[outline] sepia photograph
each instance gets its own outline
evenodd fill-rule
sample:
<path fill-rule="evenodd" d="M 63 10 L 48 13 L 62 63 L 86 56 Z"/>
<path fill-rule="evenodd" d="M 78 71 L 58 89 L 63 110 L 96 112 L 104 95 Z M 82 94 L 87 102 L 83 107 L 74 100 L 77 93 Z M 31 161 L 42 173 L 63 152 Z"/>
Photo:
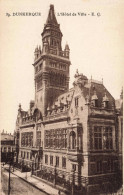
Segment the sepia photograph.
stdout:
<path fill-rule="evenodd" d="M 124 16 L 124 2 L 121 0 L 55 0 L 29 0 L 25 1 L 11 0 L 0 0 L 0 21 L 1 25 L 0 32 L 0 65 L 1 69 L 0 78 L 0 139 L 1 151 L 0 170 L 1 174 L 0 189 L 0 195 L 100 195 L 123 195 L 123 80 L 124 70 L 123 66 L 124 62 L 124 30 L 123 26 Z"/>

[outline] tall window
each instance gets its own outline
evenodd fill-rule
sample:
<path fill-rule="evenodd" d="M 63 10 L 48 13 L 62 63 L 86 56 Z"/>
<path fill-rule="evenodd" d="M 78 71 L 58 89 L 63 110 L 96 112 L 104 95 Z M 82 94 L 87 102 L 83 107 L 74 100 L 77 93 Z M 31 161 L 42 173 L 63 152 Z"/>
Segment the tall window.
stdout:
<path fill-rule="evenodd" d="M 107 165 L 107 170 L 112 172 L 113 170 L 114 172 L 114 163 L 113 159 L 108 159 L 107 163 L 108 167 Z"/>
<path fill-rule="evenodd" d="M 97 149 L 102 149 L 102 128 L 100 127 L 94 127 L 94 148 Z"/>
<path fill-rule="evenodd" d="M 111 171 L 111 160 L 109 158 L 107 161 L 107 171 Z"/>
<path fill-rule="evenodd" d="M 108 126 L 107 127 L 95 126 L 94 129 L 94 149 L 98 150 L 100 149 L 109 150 L 113 149 L 113 145 L 112 134 L 112 128 Z"/>
<path fill-rule="evenodd" d="M 50 165 L 53 165 L 53 156 L 50 156 Z"/>
<path fill-rule="evenodd" d="M 56 156 L 56 166 L 59 167 L 59 158 L 60 157 Z"/>
<path fill-rule="evenodd" d="M 30 152 L 30 161 L 32 158 L 32 152 Z"/>
<path fill-rule="evenodd" d="M 70 149 L 75 149 L 76 147 L 76 135 L 74 131 L 71 131 L 70 136 L 70 141 L 69 139 L 70 143 Z"/>
<path fill-rule="evenodd" d="M 61 132 L 61 147 L 63 148 L 67 148 L 67 130 L 65 129 L 64 128 Z"/>
<path fill-rule="evenodd" d="M 102 161 L 97 161 L 97 173 L 102 173 Z"/>
<path fill-rule="evenodd" d="M 45 132 L 45 147 L 49 147 L 49 131 L 47 129 Z"/>
<path fill-rule="evenodd" d="M 21 146 L 24 146 L 25 144 L 24 132 L 22 135 L 21 142 Z"/>
<path fill-rule="evenodd" d="M 66 168 L 66 158 L 64 157 L 62 157 L 62 167 L 65 168 Z"/>
<path fill-rule="evenodd" d="M 104 130 L 103 135 L 104 149 L 112 149 L 113 148 L 112 137 L 112 128 L 110 127 L 106 127 Z"/>
<path fill-rule="evenodd" d="M 52 148 L 54 145 L 54 130 L 53 129 L 49 131 L 49 146 Z"/>
<path fill-rule="evenodd" d="M 25 143 L 27 147 L 28 145 L 28 134 L 26 132 L 25 137 L 25 141 L 26 139 Z"/>
<path fill-rule="evenodd" d="M 46 147 L 55 148 L 67 148 L 67 129 L 52 129 L 50 130 L 46 130 L 45 133 L 45 147 L 48 148 Z"/>
<path fill-rule="evenodd" d="M 33 132 L 24 132 L 26 133 L 22 133 L 21 136 L 21 146 L 27 146 L 25 147 L 29 146 L 28 147 L 33 145 Z"/>
<path fill-rule="evenodd" d="M 31 134 L 31 146 L 33 146 L 33 131 Z"/>
<path fill-rule="evenodd" d="M 48 164 L 48 155 L 45 155 L 45 164 Z"/>
<path fill-rule="evenodd" d="M 41 131 L 37 131 L 37 146 L 39 146 L 40 148 L 41 144 Z"/>

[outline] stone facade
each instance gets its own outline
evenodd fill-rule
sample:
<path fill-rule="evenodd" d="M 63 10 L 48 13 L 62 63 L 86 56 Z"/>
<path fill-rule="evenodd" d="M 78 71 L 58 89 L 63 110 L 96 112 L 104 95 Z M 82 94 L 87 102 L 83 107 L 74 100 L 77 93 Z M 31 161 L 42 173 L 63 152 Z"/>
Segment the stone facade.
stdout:
<path fill-rule="evenodd" d="M 8 133 L 3 130 L 1 134 L 1 162 L 8 162 L 10 157 L 14 157 L 14 153 L 16 148 L 15 147 L 15 136 Z"/>
<path fill-rule="evenodd" d="M 66 44 L 64 51 L 62 51 L 61 43 L 62 39 L 62 33 L 56 19 L 54 12 L 54 6 L 50 4 L 50 8 L 47 20 L 42 33 L 42 50 L 40 46 L 35 49 L 34 71 L 35 87 L 35 100 L 30 102 L 29 109 L 28 111 L 23 111 L 20 104 L 19 106 L 16 124 L 16 138 L 17 160 L 19 162 L 23 162 L 29 166 L 33 166 L 33 170 L 37 171 L 44 170 L 49 174 L 57 173 L 58 177 L 66 181 L 72 182 L 72 169 L 75 177 L 73 183 L 80 189 L 84 188 L 88 192 L 92 194 L 101 189 L 105 191 L 112 187 L 113 184 L 117 184 L 117 179 L 119 171 L 119 161 L 122 156 L 122 147 L 121 143 L 122 133 L 120 130 L 122 123 L 122 115 L 119 110 L 117 115 L 116 101 L 115 100 L 105 87 L 102 82 L 89 79 L 84 75 L 76 72 L 73 88 L 69 89 L 69 71 L 71 63 L 69 57 L 70 50 L 68 45 Z"/>

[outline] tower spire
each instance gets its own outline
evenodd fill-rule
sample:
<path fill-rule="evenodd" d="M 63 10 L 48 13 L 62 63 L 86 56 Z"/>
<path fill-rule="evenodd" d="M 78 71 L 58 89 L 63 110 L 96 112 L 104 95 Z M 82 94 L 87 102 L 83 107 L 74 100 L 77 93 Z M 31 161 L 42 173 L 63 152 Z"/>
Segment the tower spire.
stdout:
<path fill-rule="evenodd" d="M 50 8 L 48 14 L 48 15 L 42 34 L 42 50 L 40 53 L 39 48 L 36 48 L 35 53 L 34 67 L 35 71 L 35 103 L 40 110 L 43 116 L 46 114 L 48 105 L 51 106 L 57 97 L 62 93 L 68 91 L 69 87 L 69 69 L 70 65 L 69 54 L 70 50 L 68 45 L 67 44 L 63 52 L 61 44 L 62 40 L 62 33 L 60 29 L 60 25 L 57 22 L 56 17 L 54 11 L 54 6 L 50 4 Z"/>
<path fill-rule="evenodd" d="M 50 24 L 51 23 L 57 25 L 58 24 L 55 16 L 54 9 L 54 5 L 50 5 L 50 8 L 48 16 L 46 23 L 46 24 Z"/>
<path fill-rule="evenodd" d="M 62 38 L 62 34 L 60 28 L 60 26 L 57 21 L 54 11 L 54 5 L 50 5 L 49 14 L 48 12 L 48 17 L 44 26 L 44 28 L 42 34 L 41 34 L 43 39 L 47 36 L 49 35 L 47 34 L 51 35 L 51 30 L 53 32 L 54 31 L 55 32 L 53 36 L 57 36 L 57 33 L 60 39 Z"/>

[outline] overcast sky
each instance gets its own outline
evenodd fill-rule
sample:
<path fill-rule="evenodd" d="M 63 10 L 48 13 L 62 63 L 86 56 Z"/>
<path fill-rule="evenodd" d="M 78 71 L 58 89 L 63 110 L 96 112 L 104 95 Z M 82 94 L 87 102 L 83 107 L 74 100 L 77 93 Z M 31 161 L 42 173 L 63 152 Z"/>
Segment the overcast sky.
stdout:
<path fill-rule="evenodd" d="M 103 80 L 105 86 L 116 100 L 119 98 L 123 83 L 123 73 L 124 51 L 124 29 L 123 25 L 124 19 L 124 4 L 123 0 L 58 0 L 25 0 L 17 1 L 19 0 L 0 0 L 0 20 L 1 24 L 0 35 L 1 48 L 0 57 L 0 71 L 1 69 L 0 79 L 0 130 L 4 130 L 9 132 L 13 132 L 15 128 L 15 124 L 19 102 L 24 110 L 28 110 L 30 100 L 34 99 L 34 70 L 32 65 L 34 61 L 34 50 L 37 45 L 42 45 L 41 34 L 48 15 L 49 5 L 54 3 L 56 17 L 63 35 L 62 45 L 63 49 L 67 41 L 70 48 L 70 58 L 71 62 L 70 73 L 70 88 L 74 80 L 74 75 L 77 69 L 89 78 L 92 78 L 99 81 Z M 12 14 L 17 12 L 40 12 L 42 16 L 6 16 L 6 13 Z M 99 12 L 101 16 L 91 16 L 92 11 L 95 15 Z M 61 13 L 69 13 L 71 16 L 62 16 Z M 79 16 L 79 13 L 84 13 L 88 16 Z M 75 12 L 75 16 L 71 15 Z"/>

